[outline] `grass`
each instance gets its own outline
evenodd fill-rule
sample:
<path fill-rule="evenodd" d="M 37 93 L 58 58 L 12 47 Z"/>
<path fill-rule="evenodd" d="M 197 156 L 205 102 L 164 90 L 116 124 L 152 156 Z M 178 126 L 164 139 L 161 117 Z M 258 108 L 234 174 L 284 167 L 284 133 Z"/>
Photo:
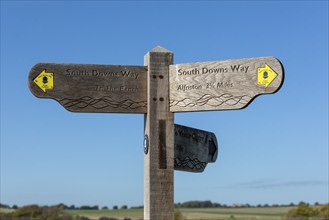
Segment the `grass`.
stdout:
<path fill-rule="evenodd" d="M 0 213 L 8 213 L 13 212 L 13 209 L 4 208 L 0 208 Z"/>
<path fill-rule="evenodd" d="M 284 220 L 289 210 L 297 207 L 250 207 L 248 208 L 184 208 L 180 209 L 181 214 L 183 215 L 185 220 Z M 87 217 L 91 220 L 99 220 L 100 217 L 110 217 L 122 220 L 124 219 L 139 220 L 143 220 L 143 209 L 129 209 L 125 210 L 119 209 L 121 210 L 66 210 L 66 212 L 74 216 Z M 15 210 L 9 209 L 0 208 L 0 220 L 7 215 L 4 213 L 12 212 Z M 319 217 L 317 218 L 311 218 L 312 220 L 319 219 L 324 219 Z M 315 206 L 315 208 L 320 208 L 319 206 Z"/>
<path fill-rule="evenodd" d="M 188 220 L 282 220 L 287 213 L 292 207 L 268 207 L 260 208 L 255 208 L 188 208 L 180 209 L 184 217 Z M 111 217 L 119 219 L 129 218 L 133 220 L 139 220 L 143 219 L 143 209 L 130 209 L 126 210 L 72 210 L 67 212 L 74 215 L 85 216 L 93 220 L 98 220 L 101 216 Z"/>
<path fill-rule="evenodd" d="M 143 219 L 143 209 L 131 209 L 123 210 L 119 209 L 121 210 L 74 210 L 66 211 L 69 213 L 73 215 L 75 215 L 84 216 L 89 218 L 92 220 L 97 220 L 101 217 L 110 217 L 120 219 L 129 218 L 133 220 L 139 220 Z"/>
<path fill-rule="evenodd" d="M 239 219 L 243 220 L 247 219 L 251 220 L 255 219 L 272 220 L 284 219 L 283 218 L 290 208 L 280 207 L 271 208 L 216 208 L 194 209 L 180 209 L 185 217 L 190 220 L 210 220 Z"/>

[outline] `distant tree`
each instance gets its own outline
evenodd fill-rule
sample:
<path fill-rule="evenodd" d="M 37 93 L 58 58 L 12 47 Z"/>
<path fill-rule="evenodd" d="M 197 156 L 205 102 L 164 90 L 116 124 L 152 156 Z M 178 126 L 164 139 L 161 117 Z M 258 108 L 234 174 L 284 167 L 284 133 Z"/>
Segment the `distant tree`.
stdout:
<path fill-rule="evenodd" d="M 191 201 L 185 202 L 175 207 L 184 208 L 207 208 L 218 207 L 221 205 L 217 203 L 212 203 L 212 202 L 208 200 L 206 201 Z"/>
<path fill-rule="evenodd" d="M 125 210 L 128 209 L 128 206 L 126 205 L 124 205 L 120 208 Z"/>
<path fill-rule="evenodd" d="M 62 209 L 68 209 L 68 206 L 62 203 L 58 204 L 54 206 Z"/>
<path fill-rule="evenodd" d="M 10 209 L 10 206 L 5 204 L 0 203 L 0 208 L 3 208 Z"/>
<path fill-rule="evenodd" d="M 181 203 L 175 203 L 174 206 L 174 208 L 179 208 L 181 205 Z"/>
<path fill-rule="evenodd" d="M 309 204 L 303 201 L 300 201 L 298 205 L 299 206 L 303 206 L 304 205 L 308 206 Z"/>
<path fill-rule="evenodd" d="M 108 207 L 107 206 L 103 206 L 102 209 L 103 210 L 108 210 Z"/>
<path fill-rule="evenodd" d="M 99 206 L 97 205 L 95 205 L 91 207 L 91 210 L 99 210 Z"/>
<path fill-rule="evenodd" d="M 90 206 L 84 205 L 82 205 L 82 207 L 81 205 L 79 209 L 82 210 L 90 210 Z"/>
<path fill-rule="evenodd" d="M 17 205 L 13 205 L 12 208 L 12 209 L 16 209 L 14 210 L 18 209 L 18 206 Z"/>
<path fill-rule="evenodd" d="M 114 207 L 113 205 L 113 210 L 117 210 L 118 208 L 119 207 L 115 205 Z"/>
<path fill-rule="evenodd" d="M 140 206 L 133 206 L 129 208 L 131 209 L 143 209 L 145 207 L 142 205 Z"/>

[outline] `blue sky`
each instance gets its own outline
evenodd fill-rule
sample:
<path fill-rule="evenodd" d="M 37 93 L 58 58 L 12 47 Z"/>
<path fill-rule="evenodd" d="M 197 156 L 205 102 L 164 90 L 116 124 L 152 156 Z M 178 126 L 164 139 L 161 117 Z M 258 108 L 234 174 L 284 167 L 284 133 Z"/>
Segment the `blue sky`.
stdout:
<path fill-rule="evenodd" d="M 31 67 L 40 62 L 130 65 L 143 65 L 143 56 L 157 44 L 173 52 L 174 64 L 269 56 L 278 57 L 285 69 L 285 81 L 282 88 L 275 94 L 259 96 L 244 110 L 183 113 L 175 113 L 175 123 L 210 131 L 216 134 L 219 145 L 219 155 L 216 163 L 208 165 L 204 173 L 198 174 L 175 171 L 175 203 L 191 200 L 210 200 L 221 203 L 280 204 L 302 201 L 328 203 L 328 1 L 184 1 L 180 2 L 88 1 L 1 1 L 1 203 L 21 205 L 35 203 L 39 204 L 98 205 L 102 206 L 125 205 L 134 206 L 143 204 L 143 115 L 127 114 L 93 114 L 68 112 L 54 100 L 35 98 L 29 90 L 27 78 Z"/>

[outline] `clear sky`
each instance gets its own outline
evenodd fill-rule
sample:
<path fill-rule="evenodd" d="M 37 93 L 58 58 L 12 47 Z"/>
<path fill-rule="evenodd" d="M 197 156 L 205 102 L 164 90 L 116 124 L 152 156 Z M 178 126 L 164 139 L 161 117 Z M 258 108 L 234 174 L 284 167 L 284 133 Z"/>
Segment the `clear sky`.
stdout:
<path fill-rule="evenodd" d="M 259 96 L 244 110 L 183 113 L 175 113 L 175 123 L 210 131 L 216 134 L 219 144 L 219 155 L 216 163 L 208 165 L 205 171 L 200 174 L 175 171 L 175 202 L 194 200 L 211 200 L 218 203 L 283 204 L 302 201 L 323 203 L 329 201 L 328 194 L 328 1 L 184 1 L 180 2 L 88 1 L 1 1 L 1 203 L 22 205 L 34 203 L 45 205 L 64 203 L 69 205 L 134 206 L 143 205 L 143 140 L 144 116 L 140 114 L 97 114 L 68 112 L 54 100 L 37 98 L 29 91 L 27 78 L 31 67 L 40 62 L 130 65 L 143 65 L 144 55 L 155 46 L 160 45 L 174 53 L 174 64 L 269 56 L 278 57 L 285 69 L 285 81 L 282 88 L 275 94 Z"/>

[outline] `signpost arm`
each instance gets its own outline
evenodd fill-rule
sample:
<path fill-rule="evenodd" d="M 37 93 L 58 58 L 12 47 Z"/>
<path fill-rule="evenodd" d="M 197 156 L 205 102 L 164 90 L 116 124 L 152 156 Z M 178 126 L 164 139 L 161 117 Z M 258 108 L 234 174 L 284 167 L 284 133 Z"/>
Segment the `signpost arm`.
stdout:
<path fill-rule="evenodd" d="M 157 46 L 144 56 L 144 65 L 148 67 L 147 87 L 147 113 L 145 116 L 145 135 L 144 150 L 145 154 L 144 159 L 144 220 L 174 220 L 174 134 L 174 114 L 169 111 L 169 67 L 173 62 L 173 53 L 161 47 Z"/>

